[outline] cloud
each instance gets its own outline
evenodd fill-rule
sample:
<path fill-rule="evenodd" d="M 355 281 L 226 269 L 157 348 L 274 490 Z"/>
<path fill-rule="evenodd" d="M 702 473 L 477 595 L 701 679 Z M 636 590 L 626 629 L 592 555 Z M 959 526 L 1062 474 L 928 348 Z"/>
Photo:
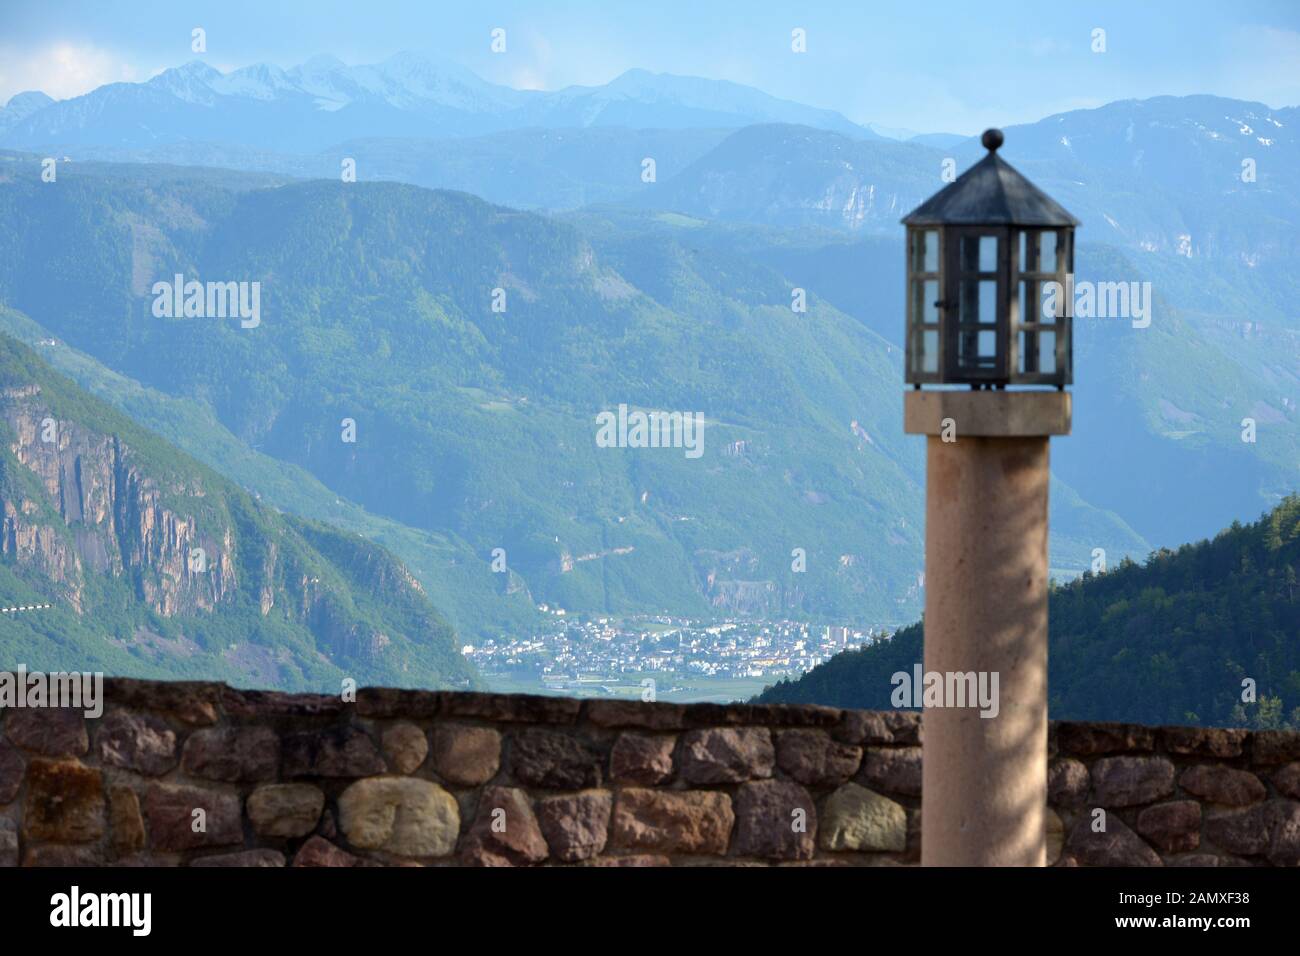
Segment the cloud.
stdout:
<path fill-rule="evenodd" d="M 0 103 L 7 102 L 14 94 L 30 90 L 39 90 L 57 99 L 64 99 L 80 95 L 106 83 L 140 80 L 139 71 L 124 59 L 110 51 L 87 44 L 56 42 L 34 50 L 0 45 Z"/>
<path fill-rule="evenodd" d="M 531 30 L 517 31 L 513 33 L 513 38 L 519 38 L 522 33 L 523 62 L 510 73 L 511 84 L 517 89 L 530 90 L 544 90 L 552 80 L 552 67 L 553 53 L 551 45 L 545 36 Z"/>
<path fill-rule="evenodd" d="M 547 89 L 547 84 L 544 74 L 532 68 L 525 66 L 510 71 L 508 85 L 517 90 L 527 90 L 538 91 Z"/>

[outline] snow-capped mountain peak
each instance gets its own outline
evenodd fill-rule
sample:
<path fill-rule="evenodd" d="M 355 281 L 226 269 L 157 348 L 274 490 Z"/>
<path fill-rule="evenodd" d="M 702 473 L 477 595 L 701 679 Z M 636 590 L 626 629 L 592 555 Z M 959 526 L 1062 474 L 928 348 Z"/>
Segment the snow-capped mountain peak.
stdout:
<path fill-rule="evenodd" d="M 783 100 L 737 83 L 630 70 L 604 86 L 574 86 L 555 92 L 517 90 L 485 80 L 459 65 L 404 51 L 375 64 L 350 66 L 330 55 L 319 55 L 289 69 L 261 62 L 223 74 L 201 59 L 162 72 L 145 83 L 114 83 L 59 103 L 46 104 L 23 116 L 0 110 L 0 145 L 26 149 L 56 143 L 62 146 L 150 147 L 214 136 L 229 144 L 284 151 L 318 150 L 356 137 L 455 136 L 533 127 L 564 128 L 598 125 L 646 129 L 727 128 L 762 122 L 787 122 L 834 130 L 856 138 L 876 138 L 874 134 L 837 113 Z"/>
<path fill-rule="evenodd" d="M 211 82 L 211 88 L 222 95 L 250 97 L 261 100 L 272 100 L 286 92 L 296 91 L 298 88 L 281 68 L 272 64 L 259 63 L 235 70 L 227 74 L 220 75 Z"/>
<path fill-rule="evenodd" d="M 358 80 L 383 96 L 392 105 L 405 109 L 420 102 L 479 112 L 494 112 L 514 106 L 520 100 L 517 91 L 486 82 L 471 71 L 454 64 L 437 63 L 416 53 L 401 52 L 376 65 L 357 68 Z"/>
<path fill-rule="evenodd" d="M 286 77 L 298 90 L 313 97 L 317 108 L 328 111 L 340 109 L 356 99 L 363 91 L 349 75 L 352 69 L 336 57 L 325 54 L 317 54 L 298 66 L 287 71 Z"/>
<path fill-rule="evenodd" d="M 212 84 L 221 79 L 223 74 L 199 60 L 193 60 L 181 66 L 166 70 L 149 80 L 146 85 L 166 92 L 185 102 L 210 106 L 215 103 L 216 94 Z"/>

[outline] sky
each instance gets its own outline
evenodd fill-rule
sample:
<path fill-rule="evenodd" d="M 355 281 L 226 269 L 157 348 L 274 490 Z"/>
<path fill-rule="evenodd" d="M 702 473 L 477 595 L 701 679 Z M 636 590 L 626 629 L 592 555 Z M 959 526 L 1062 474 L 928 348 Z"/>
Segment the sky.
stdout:
<path fill-rule="evenodd" d="M 630 68 L 732 80 L 780 97 L 841 112 L 856 122 L 926 132 L 971 133 L 1122 99 L 1205 93 L 1261 102 L 1273 108 L 1300 104 L 1300 0 L 1137 0 L 982 2 L 975 0 L 871 0 L 816 2 L 633 0 L 442 3 L 434 0 L 225 0 L 208 3 L 145 0 L 0 0 L 0 104 L 23 90 L 38 89 L 62 100 L 111 81 L 139 81 L 195 58 L 189 47 L 194 26 L 207 31 L 206 62 L 223 71 L 262 61 L 288 68 L 322 52 L 351 64 L 375 62 L 407 49 L 467 67 L 486 79 L 518 88 L 549 89 L 605 83 Z M 490 51 L 492 29 L 506 29 L 506 53 Z M 791 51 L 791 33 L 797 28 L 806 32 L 806 53 Z M 1094 51 L 1096 30 L 1104 30 L 1105 52 Z"/>

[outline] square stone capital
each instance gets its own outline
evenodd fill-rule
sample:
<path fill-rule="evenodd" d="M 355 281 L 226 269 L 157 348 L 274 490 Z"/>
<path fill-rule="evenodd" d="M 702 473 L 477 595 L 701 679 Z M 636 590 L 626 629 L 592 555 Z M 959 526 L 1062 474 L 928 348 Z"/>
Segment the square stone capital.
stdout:
<path fill-rule="evenodd" d="M 950 390 L 913 390 L 904 393 L 904 432 L 910 434 L 943 435 L 947 419 L 952 421 L 952 431 L 956 436 L 1021 438 L 1070 434 L 1072 413 L 1072 395 L 1066 391 Z"/>

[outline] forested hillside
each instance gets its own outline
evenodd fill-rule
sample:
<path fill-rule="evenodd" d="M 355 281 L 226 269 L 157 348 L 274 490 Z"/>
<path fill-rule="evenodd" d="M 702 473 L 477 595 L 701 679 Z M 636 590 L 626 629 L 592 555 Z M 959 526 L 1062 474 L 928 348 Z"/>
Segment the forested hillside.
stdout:
<path fill-rule="evenodd" d="M 1088 574 L 1065 585 L 1053 586 L 1050 597 L 1049 707 L 1052 718 L 1269 727 L 1300 724 L 1300 495 L 1292 495 L 1254 524 L 1235 524 L 1211 540 L 1153 553 L 1143 565 L 1127 561 L 1105 574 Z M 920 661 L 924 627 L 916 623 L 877 645 L 841 654 L 797 680 L 779 683 L 761 694 L 760 701 L 874 708 L 890 708 L 891 675 Z M 1257 701 L 1243 701 L 1243 680 L 1254 680 Z"/>

